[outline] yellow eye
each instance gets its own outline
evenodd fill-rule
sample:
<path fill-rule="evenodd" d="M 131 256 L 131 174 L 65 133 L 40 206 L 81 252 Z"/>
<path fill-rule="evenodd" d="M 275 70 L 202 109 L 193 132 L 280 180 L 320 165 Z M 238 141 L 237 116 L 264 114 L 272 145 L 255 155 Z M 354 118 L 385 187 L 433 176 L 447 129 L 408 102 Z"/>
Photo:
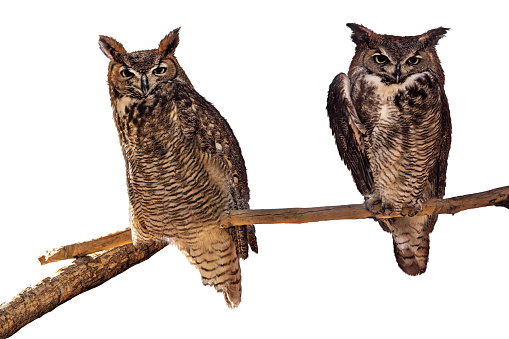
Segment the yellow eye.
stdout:
<path fill-rule="evenodd" d="M 421 59 L 421 58 L 413 56 L 414 57 L 410 57 L 407 61 L 408 64 L 412 65 L 416 65 L 420 63 Z"/>
<path fill-rule="evenodd" d="M 167 70 L 167 67 L 159 66 L 161 67 L 158 67 L 153 70 L 153 74 L 156 75 L 160 76 L 161 75 L 165 74 Z"/>
<path fill-rule="evenodd" d="M 129 78 L 133 76 L 135 74 L 133 73 L 126 68 L 124 68 L 120 70 L 120 75 L 124 78 Z"/>
<path fill-rule="evenodd" d="M 388 62 L 388 58 L 386 56 L 379 54 L 377 54 L 373 56 L 374 61 L 378 64 L 384 64 Z"/>

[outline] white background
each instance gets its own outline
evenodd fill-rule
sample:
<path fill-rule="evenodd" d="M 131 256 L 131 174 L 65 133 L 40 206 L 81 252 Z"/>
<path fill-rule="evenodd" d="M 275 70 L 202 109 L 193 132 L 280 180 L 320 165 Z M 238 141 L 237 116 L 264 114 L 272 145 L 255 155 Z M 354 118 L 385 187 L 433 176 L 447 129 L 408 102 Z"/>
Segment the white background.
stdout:
<path fill-rule="evenodd" d="M 363 201 L 336 150 L 325 109 L 328 86 L 337 73 L 347 71 L 355 49 L 346 22 L 361 23 L 379 33 L 398 35 L 415 35 L 440 26 L 452 28 L 437 48 L 445 73 L 453 127 L 446 196 L 451 197 L 508 185 L 508 66 L 507 11 L 499 1 L 472 2 L 416 1 L 287 2 L 236 2 L 147 1 L 62 1 L 2 2 L 0 9 L 1 68 L 0 89 L 0 303 L 72 261 L 40 266 L 36 258 L 47 249 L 104 235 L 129 225 L 124 165 L 112 116 L 106 79 L 108 60 L 98 48 L 98 34 L 114 37 L 129 51 L 155 48 L 168 32 L 181 25 L 180 44 L 175 54 L 197 90 L 217 107 L 232 127 L 240 143 L 248 167 L 252 208 L 306 207 L 358 203 Z M 492 207 L 441 216 L 432 234 L 428 272 L 418 277 L 407 276 L 399 269 L 394 258 L 391 236 L 370 220 L 327 222 L 299 225 L 257 225 L 259 253 L 242 262 L 243 294 L 240 308 L 228 310 L 221 294 L 201 284 L 199 272 L 172 246 L 103 285 L 77 297 L 23 328 L 14 338 L 114 338 L 155 337 L 218 338 L 222 336 L 244 338 L 294 337 L 298 338 L 443 337 L 497 338 L 506 336 L 509 298 L 508 264 L 509 210 Z"/>

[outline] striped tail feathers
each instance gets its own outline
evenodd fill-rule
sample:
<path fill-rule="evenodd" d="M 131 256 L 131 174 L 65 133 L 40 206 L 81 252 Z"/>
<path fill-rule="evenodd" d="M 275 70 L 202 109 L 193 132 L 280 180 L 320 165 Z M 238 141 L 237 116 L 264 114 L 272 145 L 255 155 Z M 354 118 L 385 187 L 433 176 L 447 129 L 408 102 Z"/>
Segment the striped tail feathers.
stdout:
<path fill-rule="evenodd" d="M 226 303 L 229 308 L 235 308 L 240 304 L 242 288 L 241 285 L 241 273 L 239 260 L 234 242 L 228 231 L 223 229 L 209 230 L 205 236 L 201 237 L 195 242 L 182 251 L 188 259 L 200 272 L 203 284 L 214 286 L 217 292 L 223 292 Z"/>
<path fill-rule="evenodd" d="M 392 219 L 389 223 L 392 233 L 395 257 L 400 268 L 406 273 L 413 276 L 421 274 L 426 271 L 429 252 L 429 234 L 430 230 L 427 226 L 428 222 L 428 216 L 419 216 L 417 217 L 404 217 Z"/>
<path fill-rule="evenodd" d="M 397 262 L 399 266 L 406 274 L 414 276 L 424 273 L 426 271 L 429 251 L 429 234 L 423 234 L 417 239 L 410 239 L 405 236 L 400 236 L 393 234 L 394 251 Z"/>

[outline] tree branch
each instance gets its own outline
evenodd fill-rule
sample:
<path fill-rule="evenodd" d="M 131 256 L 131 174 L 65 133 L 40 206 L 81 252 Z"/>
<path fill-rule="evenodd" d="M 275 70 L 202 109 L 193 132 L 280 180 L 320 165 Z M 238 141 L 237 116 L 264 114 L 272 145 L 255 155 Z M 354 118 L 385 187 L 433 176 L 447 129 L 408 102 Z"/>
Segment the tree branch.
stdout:
<path fill-rule="evenodd" d="M 398 212 L 385 215 L 370 213 L 362 204 L 352 205 L 304 208 L 268 209 L 262 210 L 234 210 L 223 216 L 220 227 L 226 228 L 238 225 L 254 224 L 303 223 L 334 220 L 374 218 L 385 218 L 402 217 Z M 495 205 L 509 207 L 509 185 L 487 191 L 442 200 L 437 198 L 423 203 L 422 210 L 416 215 L 449 214 L 454 214 L 464 210 Z M 42 265 L 47 263 L 90 254 L 100 250 L 104 250 L 131 242 L 131 233 L 129 228 L 125 230 L 116 232 L 104 237 L 80 243 L 60 247 L 47 252 L 38 259 Z M 402 212 L 406 215 L 413 211 L 410 207 Z"/>
<path fill-rule="evenodd" d="M 60 247 L 48 252 L 39 259 L 42 264 L 88 254 L 101 250 L 108 250 L 74 260 L 72 264 L 59 270 L 55 276 L 46 278 L 33 287 L 24 290 L 10 301 L 0 305 L 0 338 L 5 338 L 15 333 L 22 327 L 77 295 L 98 286 L 140 262 L 144 261 L 167 245 L 163 243 L 155 243 L 137 251 L 131 243 L 131 231 L 127 229 L 100 238 L 76 244 Z M 400 214 L 372 214 L 365 209 L 363 205 L 340 206 L 262 210 L 242 210 L 232 211 L 223 217 L 221 227 L 250 224 L 302 223 L 333 220 L 369 218 L 385 218 L 400 217 Z M 453 214 L 469 209 L 495 205 L 509 208 L 509 186 L 488 191 L 441 200 L 437 199 L 425 202 L 417 215 L 446 214 Z M 411 210 L 407 209 L 402 212 L 407 215 Z"/>
<path fill-rule="evenodd" d="M 382 213 L 372 214 L 362 205 L 357 205 L 329 206 L 325 207 L 305 208 L 271 209 L 261 210 L 235 210 L 229 211 L 227 215 L 223 217 L 221 227 L 226 228 L 239 225 L 254 224 L 265 224 L 288 223 L 296 224 L 332 220 L 356 219 L 371 218 L 393 218 L 403 216 L 398 213 L 380 214 Z M 423 203 L 421 211 L 416 215 L 454 214 L 465 210 L 490 206 L 500 206 L 507 207 L 509 203 L 509 186 L 505 186 L 487 191 L 445 199 L 432 199 Z M 404 208 L 402 215 L 409 215 L 414 209 L 411 208 Z"/>
<path fill-rule="evenodd" d="M 132 237 L 130 227 L 122 231 L 118 231 L 108 235 L 99 238 L 60 247 L 47 251 L 42 255 L 39 258 L 41 265 L 57 261 L 80 257 L 100 251 L 128 244 L 132 242 Z"/>
<path fill-rule="evenodd" d="M 0 338 L 7 338 L 15 333 L 24 326 L 79 294 L 98 286 L 135 265 L 147 259 L 167 245 L 164 243 L 154 243 L 138 251 L 132 244 L 121 246 L 89 256 L 79 258 L 70 265 L 59 270 L 55 276 L 46 278 L 34 286 L 25 289 L 10 301 L 0 305 Z"/>

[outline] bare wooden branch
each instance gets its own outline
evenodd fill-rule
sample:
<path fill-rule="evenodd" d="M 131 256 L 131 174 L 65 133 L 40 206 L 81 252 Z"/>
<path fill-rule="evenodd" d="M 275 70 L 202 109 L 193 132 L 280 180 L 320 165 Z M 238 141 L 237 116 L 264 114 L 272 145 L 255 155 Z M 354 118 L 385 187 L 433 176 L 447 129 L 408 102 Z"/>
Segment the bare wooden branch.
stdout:
<path fill-rule="evenodd" d="M 98 286 L 135 265 L 147 259 L 167 245 L 163 243 L 155 243 L 137 251 L 132 244 L 126 245 L 75 260 L 72 264 L 59 270 L 55 276 L 46 278 L 32 287 L 28 287 L 11 300 L 0 305 L 0 338 L 7 338 L 15 333 L 24 326 L 79 294 L 87 291 Z"/>
<path fill-rule="evenodd" d="M 331 206 L 325 207 L 303 208 L 272 209 L 262 210 L 233 210 L 223 217 L 221 226 L 225 228 L 238 225 L 257 224 L 296 223 L 296 224 L 332 220 L 357 219 L 370 218 L 374 217 L 379 218 L 387 218 L 402 217 L 400 213 L 381 214 L 383 213 L 372 214 L 362 205 L 346 205 L 342 206 Z M 505 186 L 487 191 L 478 193 L 460 196 L 442 200 L 440 199 L 434 199 L 424 202 L 422 208 L 418 215 L 449 214 L 454 214 L 464 210 L 496 205 L 501 206 L 506 206 L 509 201 L 509 186 Z M 408 215 L 412 212 L 412 208 L 407 208 L 403 210 L 403 215 Z"/>
<path fill-rule="evenodd" d="M 222 218 L 221 227 L 225 228 L 238 225 L 253 224 L 300 223 L 305 223 L 332 220 L 357 219 L 377 217 L 384 218 L 401 217 L 397 212 L 385 215 L 380 214 L 371 214 L 362 204 L 357 205 L 332 206 L 326 207 L 273 209 L 257 210 L 239 210 L 231 211 Z M 431 200 L 424 203 L 418 215 L 445 214 L 454 214 L 464 210 L 496 205 L 509 207 L 509 185 L 488 191 L 441 200 L 437 199 Z M 129 228 L 100 238 L 84 242 L 60 247 L 47 252 L 39 258 L 41 264 L 72 258 L 93 253 L 100 250 L 104 250 L 131 242 L 131 233 Z M 412 209 L 406 209 L 402 214 L 409 214 Z"/>
<path fill-rule="evenodd" d="M 130 228 L 128 228 L 122 231 L 118 231 L 102 237 L 79 243 L 63 246 L 47 251 L 42 255 L 39 258 L 41 265 L 57 261 L 80 257 L 100 251 L 128 244 L 132 242 L 132 238 Z"/>
<path fill-rule="evenodd" d="M 0 338 L 6 338 L 15 333 L 22 327 L 77 295 L 98 286 L 140 262 L 144 261 L 164 247 L 165 243 L 155 243 L 137 251 L 131 243 L 131 231 L 127 229 L 94 240 L 61 247 L 48 252 L 40 258 L 41 264 L 88 254 L 101 250 L 108 250 L 74 260 L 72 264 L 59 270 L 55 276 L 46 278 L 33 287 L 24 290 L 10 301 L 0 305 Z M 361 205 L 348 205 L 310 208 L 296 208 L 265 210 L 252 210 L 232 211 L 223 217 L 221 227 L 249 224 L 302 223 L 331 220 L 370 218 L 386 218 L 399 217 L 399 214 L 371 214 Z M 495 205 L 509 208 L 509 186 L 488 191 L 441 200 L 431 200 L 424 203 L 419 215 L 444 214 L 453 214 L 469 209 Z M 403 214 L 408 214 L 411 210 L 404 210 Z"/>

